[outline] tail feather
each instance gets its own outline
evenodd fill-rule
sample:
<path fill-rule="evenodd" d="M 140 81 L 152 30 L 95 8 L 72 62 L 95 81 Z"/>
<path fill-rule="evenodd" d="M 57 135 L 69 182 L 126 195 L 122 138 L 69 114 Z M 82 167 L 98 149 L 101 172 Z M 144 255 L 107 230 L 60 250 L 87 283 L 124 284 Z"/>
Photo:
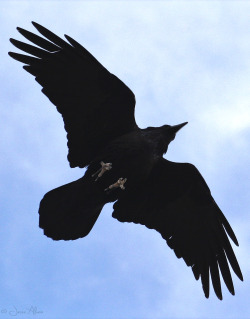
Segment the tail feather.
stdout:
<path fill-rule="evenodd" d="M 72 240 L 87 236 L 94 225 L 105 203 L 103 196 L 93 183 L 90 182 L 84 177 L 80 179 L 52 190 L 45 194 L 44 198 L 41 200 L 39 210 L 39 227 L 43 229 L 45 235 L 55 240 Z"/>

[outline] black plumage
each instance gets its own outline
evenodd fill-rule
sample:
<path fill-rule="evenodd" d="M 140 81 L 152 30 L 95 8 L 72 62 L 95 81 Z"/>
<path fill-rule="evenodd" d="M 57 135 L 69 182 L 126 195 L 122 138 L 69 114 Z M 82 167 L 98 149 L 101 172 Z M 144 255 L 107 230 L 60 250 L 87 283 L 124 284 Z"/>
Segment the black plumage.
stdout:
<path fill-rule="evenodd" d="M 218 298 L 222 299 L 220 272 L 229 291 L 234 295 L 234 288 L 228 262 L 238 277 L 243 280 L 242 274 L 228 237 L 238 246 L 237 239 L 227 220 L 215 202 L 205 181 L 193 164 L 171 162 L 163 158 L 170 142 L 175 139 L 176 132 L 187 123 L 173 126 L 168 125 L 140 129 L 134 120 L 135 97 L 132 91 L 120 80 L 101 65 L 89 52 L 73 39 L 66 35 L 67 42 L 63 40 L 39 24 L 32 22 L 35 27 L 45 38 L 41 37 L 23 29 L 17 28 L 23 36 L 37 46 L 30 45 L 10 38 L 12 45 L 31 55 L 8 52 L 11 57 L 25 64 L 24 69 L 33 75 L 38 83 L 42 86 L 42 91 L 57 108 L 63 118 L 68 141 L 68 159 L 71 167 L 87 167 L 85 175 L 78 180 L 55 189 L 47 193 L 41 201 L 39 211 L 40 216 L 39 225 L 44 231 L 45 235 L 55 240 L 72 240 L 86 236 L 92 228 L 104 205 L 109 202 L 115 202 L 112 216 L 122 222 L 134 222 L 158 231 L 174 251 L 178 258 L 183 258 L 187 265 L 191 267 L 195 278 L 201 280 L 205 296 L 209 298 L 209 277 L 211 277 L 214 290 Z"/>

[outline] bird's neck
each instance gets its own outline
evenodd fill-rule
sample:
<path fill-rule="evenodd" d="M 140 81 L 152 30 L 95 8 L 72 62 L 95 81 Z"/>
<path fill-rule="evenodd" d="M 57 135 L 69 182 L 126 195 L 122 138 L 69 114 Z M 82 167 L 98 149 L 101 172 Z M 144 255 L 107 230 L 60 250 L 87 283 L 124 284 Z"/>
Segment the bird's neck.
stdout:
<path fill-rule="evenodd" d="M 164 155 L 167 152 L 168 146 L 170 142 L 168 138 L 169 137 L 166 137 L 163 130 L 157 130 L 157 129 L 153 131 L 145 131 L 144 134 L 147 140 L 152 146 L 154 154 L 158 157 L 158 156 L 160 157 Z"/>

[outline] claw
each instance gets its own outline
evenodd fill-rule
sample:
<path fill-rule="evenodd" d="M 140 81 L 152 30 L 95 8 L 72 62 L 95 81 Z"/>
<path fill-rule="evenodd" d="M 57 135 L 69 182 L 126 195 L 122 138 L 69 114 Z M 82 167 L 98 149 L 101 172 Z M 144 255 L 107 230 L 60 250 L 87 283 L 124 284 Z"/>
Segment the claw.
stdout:
<path fill-rule="evenodd" d="M 94 180 L 97 181 L 98 179 L 98 178 L 102 177 L 102 176 L 106 171 L 111 170 L 112 166 L 112 163 L 104 163 L 102 160 L 100 163 L 102 167 L 96 172 L 91 176 L 93 177 L 97 175 L 97 178 Z"/>
<path fill-rule="evenodd" d="M 115 188 L 119 188 L 120 187 L 123 191 L 125 188 L 125 186 L 124 185 L 127 180 L 127 178 L 119 178 L 116 183 L 112 184 L 107 188 L 103 191 L 109 191 Z"/>

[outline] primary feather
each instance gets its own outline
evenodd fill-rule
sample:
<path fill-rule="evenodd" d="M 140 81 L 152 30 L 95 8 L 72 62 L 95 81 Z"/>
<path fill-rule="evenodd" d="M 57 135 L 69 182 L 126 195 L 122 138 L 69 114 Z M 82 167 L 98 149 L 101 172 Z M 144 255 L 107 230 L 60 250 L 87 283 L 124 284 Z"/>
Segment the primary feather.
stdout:
<path fill-rule="evenodd" d="M 90 163 L 100 148 L 104 147 L 109 141 L 134 129 L 137 127 L 134 117 L 135 98 L 133 92 L 121 81 L 107 70 L 85 49 L 76 42 L 68 37 L 73 45 L 71 45 L 37 23 L 33 22 L 33 24 L 36 28 L 46 39 L 43 38 L 21 28 L 16 29 L 29 40 L 40 47 L 40 48 L 13 39 L 9 39 L 14 46 L 35 57 L 9 52 L 10 56 L 19 61 L 26 64 L 23 68 L 33 75 L 38 83 L 43 87 L 42 91 L 57 108 L 62 115 L 67 133 L 69 153 L 68 158 L 71 167 L 84 167 Z"/>

